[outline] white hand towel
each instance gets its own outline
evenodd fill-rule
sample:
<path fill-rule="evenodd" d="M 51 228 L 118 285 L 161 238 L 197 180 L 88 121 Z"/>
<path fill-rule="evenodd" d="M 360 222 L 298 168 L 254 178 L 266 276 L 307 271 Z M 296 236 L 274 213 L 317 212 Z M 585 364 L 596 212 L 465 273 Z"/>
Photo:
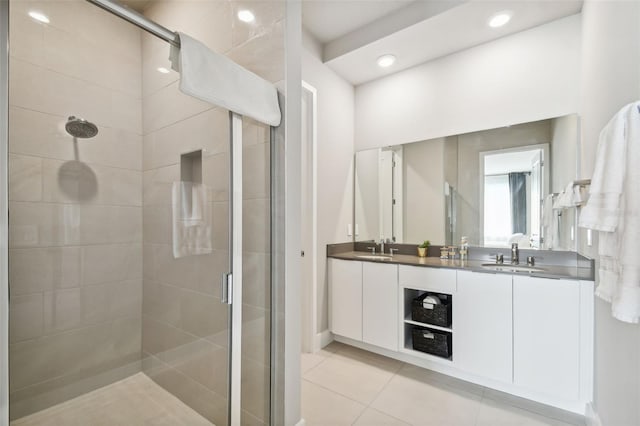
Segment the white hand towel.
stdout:
<path fill-rule="evenodd" d="M 281 113 L 278 101 L 277 91 L 274 85 L 232 61 L 225 56 L 211 51 L 207 46 L 183 33 L 179 33 L 181 48 L 171 47 L 170 58 L 174 70 L 180 73 L 180 90 L 184 93 L 215 105 L 223 107 L 241 115 L 245 115 L 272 126 L 279 126 L 281 119 Z"/>
<path fill-rule="evenodd" d="M 572 180 L 565 188 L 560 194 L 555 198 L 553 208 L 556 209 L 561 209 L 572 208 L 582 204 L 583 202 L 583 197 L 579 186 L 574 184 Z"/>
<path fill-rule="evenodd" d="M 543 231 L 543 241 L 542 248 L 548 250 L 553 249 L 558 239 L 557 235 L 558 231 L 557 220 L 557 215 L 553 208 L 555 196 L 553 194 L 549 194 L 544 200 L 543 205 L 542 225 Z"/>
<path fill-rule="evenodd" d="M 587 196 L 585 187 L 584 187 L 580 185 L 574 185 L 571 203 L 575 206 L 583 206 L 586 201 L 588 197 Z"/>
<path fill-rule="evenodd" d="M 624 179 L 626 167 L 627 140 L 625 136 L 626 109 L 631 109 L 627 106 L 613 117 L 601 132 L 597 150 L 595 167 L 591 183 L 589 200 L 580 215 L 580 226 L 596 230 L 608 232 L 615 232 L 620 215 L 620 198 L 623 192 Z"/>
<path fill-rule="evenodd" d="M 173 255 L 177 258 L 193 255 L 212 253 L 212 230 L 210 205 L 207 197 L 208 189 L 205 185 L 188 182 L 173 182 L 172 191 Z"/>
<path fill-rule="evenodd" d="M 591 185 L 589 200 L 581 213 L 579 226 L 599 230 L 599 245 L 600 265 L 598 273 L 599 282 L 596 292 L 597 296 L 612 303 L 612 315 L 619 320 L 632 323 L 640 323 L 640 259 L 638 255 L 640 242 L 640 176 L 640 102 L 635 102 L 622 108 L 605 127 L 601 133 L 597 151 L 596 163 Z"/>

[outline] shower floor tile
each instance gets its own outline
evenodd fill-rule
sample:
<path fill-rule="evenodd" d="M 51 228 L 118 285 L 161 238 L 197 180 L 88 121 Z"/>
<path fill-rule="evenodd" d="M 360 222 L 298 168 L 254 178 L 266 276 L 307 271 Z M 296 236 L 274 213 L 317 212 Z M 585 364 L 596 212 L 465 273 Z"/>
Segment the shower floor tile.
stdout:
<path fill-rule="evenodd" d="M 154 382 L 141 372 L 125 379 L 60 404 L 11 422 L 11 426 L 107 426 L 122 425 L 177 426 L 181 425 L 190 426 L 212 426 L 210 422 Z"/>

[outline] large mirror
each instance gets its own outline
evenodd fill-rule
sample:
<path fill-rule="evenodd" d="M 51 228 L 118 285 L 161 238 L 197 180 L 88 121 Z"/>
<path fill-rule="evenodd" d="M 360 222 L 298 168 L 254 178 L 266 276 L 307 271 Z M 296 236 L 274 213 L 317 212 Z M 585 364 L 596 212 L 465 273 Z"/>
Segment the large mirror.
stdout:
<path fill-rule="evenodd" d="M 507 247 L 514 241 L 522 247 L 562 250 L 576 250 L 576 211 L 582 189 L 576 181 L 577 175 L 579 118 L 576 114 L 476 132 L 356 152 L 354 207 L 355 241 L 384 240 L 402 243 L 419 243 L 427 239 L 437 245 L 459 244 L 464 235 L 472 246 Z"/>

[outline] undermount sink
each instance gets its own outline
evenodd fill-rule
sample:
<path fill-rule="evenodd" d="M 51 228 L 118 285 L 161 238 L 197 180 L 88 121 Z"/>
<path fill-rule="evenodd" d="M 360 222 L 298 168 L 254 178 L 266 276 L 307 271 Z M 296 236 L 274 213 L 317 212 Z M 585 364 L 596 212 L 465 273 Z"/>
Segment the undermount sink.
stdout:
<path fill-rule="evenodd" d="M 370 260 L 390 260 L 393 258 L 392 257 L 384 255 L 356 255 L 357 258 L 365 259 Z"/>
<path fill-rule="evenodd" d="M 523 265 L 501 264 L 491 263 L 487 263 L 480 266 L 484 268 L 497 271 L 516 272 L 526 272 L 530 273 L 537 272 L 543 272 L 547 270 L 545 269 L 531 266 Z"/>

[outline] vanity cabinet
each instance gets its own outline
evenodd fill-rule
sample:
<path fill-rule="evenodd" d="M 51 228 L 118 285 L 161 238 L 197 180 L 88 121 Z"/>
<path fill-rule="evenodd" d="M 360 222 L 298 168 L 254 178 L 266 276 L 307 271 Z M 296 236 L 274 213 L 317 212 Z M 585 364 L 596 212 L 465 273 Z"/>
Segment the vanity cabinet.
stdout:
<path fill-rule="evenodd" d="M 475 375 L 508 383 L 512 382 L 512 345 L 513 341 L 512 312 L 512 275 L 479 273 L 466 271 L 457 271 L 457 292 L 454 299 L 455 307 L 453 311 L 454 326 L 453 341 L 455 363 L 458 368 Z"/>
<path fill-rule="evenodd" d="M 331 258 L 329 262 L 330 306 L 330 326 L 336 340 L 515 395 L 583 414 L 584 408 L 593 398 L 593 281 L 587 281 L 533 277 L 523 274 L 509 274 L 357 261 Z M 449 296 L 452 309 L 452 321 L 449 326 L 435 325 L 415 321 L 412 317 L 412 301 L 426 292 Z M 449 358 L 413 346 L 414 330 L 423 330 L 449 337 Z"/>
<path fill-rule="evenodd" d="M 570 400 L 579 399 L 581 366 L 586 360 L 581 358 L 581 319 L 580 282 L 571 280 L 534 278 L 535 277 L 513 276 L 513 326 L 514 344 L 513 348 L 514 376 L 514 384 L 530 390 Z M 589 309 L 586 299 L 584 309 Z"/>
<path fill-rule="evenodd" d="M 330 329 L 334 334 L 394 351 L 398 351 L 398 304 L 397 300 L 398 296 L 397 282 L 398 278 L 398 265 L 330 259 L 329 264 L 330 299 Z"/>
<path fill-rule="evenodd" d="M 394 351 L 398 351 L 398 291 L 397 287 L 398 275 L 398 269 L 397 265 L 382 264 L 363 262 L 362 323 L 362 332 L 363 342 Z"/>
<path fill-rule="evenodd" d="M 355 340 L 362 341 L 362 306 L 362 279 L 363 267 L 362 262 L 334 259 L 330 259 L 329 264 L 330 299 L 330 328 L 332 333 L 350 338 Z"/>

